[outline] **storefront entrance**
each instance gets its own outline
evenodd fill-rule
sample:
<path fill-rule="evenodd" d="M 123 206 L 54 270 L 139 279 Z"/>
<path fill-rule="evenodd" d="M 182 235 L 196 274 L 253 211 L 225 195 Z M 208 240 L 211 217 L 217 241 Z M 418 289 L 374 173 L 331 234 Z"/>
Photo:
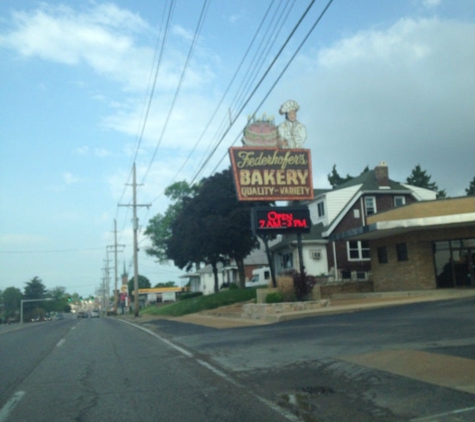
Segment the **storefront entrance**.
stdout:
<path fill-rule="evenodd" d="M 434 261 L 437 285 L 438 288 L 445 288 L 469 286 L 475 286 L 475 239 L 465 239 L 445 241 L 439 241 L 433 242 Z"/>

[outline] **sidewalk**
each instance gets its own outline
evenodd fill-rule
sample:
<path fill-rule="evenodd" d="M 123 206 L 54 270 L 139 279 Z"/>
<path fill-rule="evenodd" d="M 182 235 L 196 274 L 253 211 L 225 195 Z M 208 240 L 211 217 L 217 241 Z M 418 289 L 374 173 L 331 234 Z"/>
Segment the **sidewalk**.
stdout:
<path fill-rule="evenodd" d="M 288 320 L 360 311 L 385 307 L 424 302 L 475 297 L 475 289 L 458 289 L 427 291 L 417 291 L 382 293 L 343 294 L 332 297 L 325 306 L 312 310 L 270 314 L 266 315 L 263 319 L 242 318 L 243 304 L 238 304 L 179 317 L 168 317 L 164 319 L 221 329 L 271 324 Z M 134 320 L 146 324 L 147 320 L 165 317 L 142 316 Z"/>

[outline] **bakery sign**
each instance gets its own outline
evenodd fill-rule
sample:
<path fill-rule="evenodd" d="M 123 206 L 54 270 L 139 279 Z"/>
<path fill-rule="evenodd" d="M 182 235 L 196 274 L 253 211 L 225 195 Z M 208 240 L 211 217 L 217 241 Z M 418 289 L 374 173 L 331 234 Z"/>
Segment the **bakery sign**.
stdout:
<path fill-rule="evenodd" d="M 298 200 L 310 200 L 314 197 L 313 193 L 311 163 L 311 151 L 307 149 L 300 149 L 257 147 L 231 147 L 229 151 L 238 199 L 242 201 L 275 201 Z"/>

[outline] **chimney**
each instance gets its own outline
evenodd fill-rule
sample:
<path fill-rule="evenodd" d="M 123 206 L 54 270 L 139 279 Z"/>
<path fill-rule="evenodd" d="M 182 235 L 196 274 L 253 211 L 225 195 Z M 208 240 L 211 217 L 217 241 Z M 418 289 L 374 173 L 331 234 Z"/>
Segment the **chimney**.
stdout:
<path fill-rule="evenodd" d="M 376 180 L 377 183 L 380 188 L 389 188 L 389 184 L 388 167 L 386 162 L 382 161 L 375 167 L 375 168 L 374 172 Z"/>

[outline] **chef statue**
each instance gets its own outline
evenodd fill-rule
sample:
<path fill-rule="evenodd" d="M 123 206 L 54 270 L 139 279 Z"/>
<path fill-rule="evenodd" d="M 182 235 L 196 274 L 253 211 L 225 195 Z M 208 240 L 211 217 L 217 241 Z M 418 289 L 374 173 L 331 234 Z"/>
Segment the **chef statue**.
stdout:
<path fill-rule="evenodd" d="M 285 114 L 286 120 L 278 126 L 278 130 L 280 138 L 281 146 L 283 148 L 302 148 L 307 136 L 306 126 L 297 121 L 297 112 L 300 108 L 298 103 L 293 100 L 289 100 L 281 105 L 279 112 L 281 115 Z"/>

